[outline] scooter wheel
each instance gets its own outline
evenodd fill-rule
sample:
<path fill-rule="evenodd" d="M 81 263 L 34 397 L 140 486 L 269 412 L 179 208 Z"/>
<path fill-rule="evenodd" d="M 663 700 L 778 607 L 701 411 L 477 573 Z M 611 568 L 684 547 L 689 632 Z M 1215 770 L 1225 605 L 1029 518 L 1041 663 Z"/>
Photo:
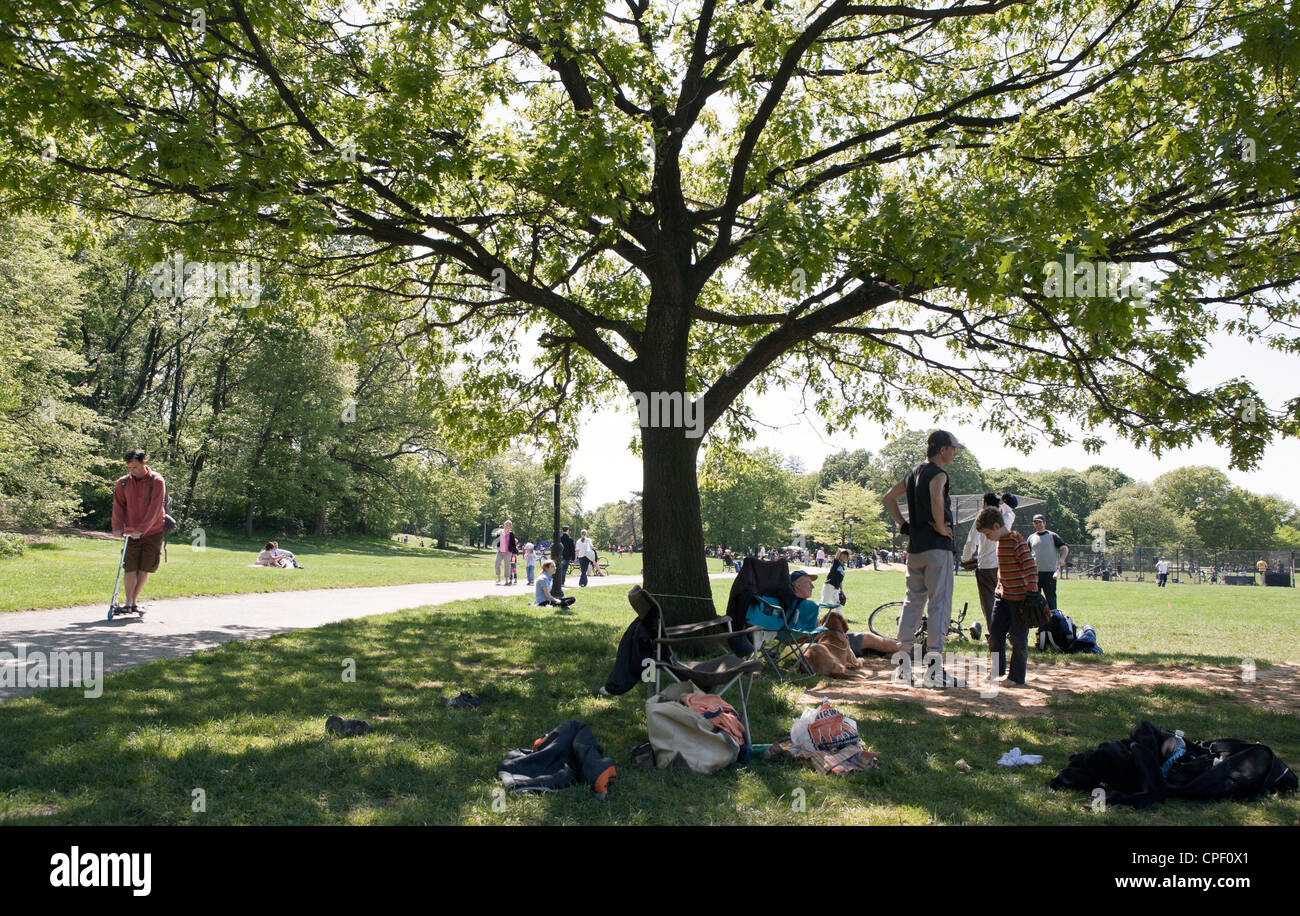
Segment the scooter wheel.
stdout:
<path fill-rule="evenodd" d="M 114 613 L 115 609 L 111 607 L 108 611 L 107 618 L 108 620 L 112 620 L 114 617 Z"/>

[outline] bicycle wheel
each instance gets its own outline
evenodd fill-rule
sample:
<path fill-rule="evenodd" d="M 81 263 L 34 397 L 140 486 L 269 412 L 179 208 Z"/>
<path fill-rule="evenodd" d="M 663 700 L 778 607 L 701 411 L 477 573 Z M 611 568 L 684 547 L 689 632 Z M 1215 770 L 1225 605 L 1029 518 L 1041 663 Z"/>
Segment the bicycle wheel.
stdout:
<path fill-rule="evenodd" d="M 874 634 L 882 638 L 895 639 L 898 635 L 903 606 L 903 602 L 899 601 L 882 605 L 873 610 L 868 620 L 868 628 Z"/>

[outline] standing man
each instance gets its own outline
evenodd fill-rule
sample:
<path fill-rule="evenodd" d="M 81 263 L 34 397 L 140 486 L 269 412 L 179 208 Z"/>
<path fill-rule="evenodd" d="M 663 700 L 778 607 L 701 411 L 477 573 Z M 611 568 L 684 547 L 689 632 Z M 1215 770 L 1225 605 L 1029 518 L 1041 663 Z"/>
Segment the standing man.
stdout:
<path fill-rule="evenodd" d="M 1045 516 L 1037 513 L 1033 518 L 1036 532 L 1027 539 L 1034 555 L 1039 573 L 1039 586 L 1051 610 L 1057 610 L 1056 579 L 1057 573 L 1064 565 L 1069 553 L 1068 547 L 1056 533 L 1047 529 Z"/>
<path fill-rule="evenodd" d="M 138 603 L 139 595 L 150 573 L 156 572 L 159 566 L 165 529 L 165 511 L 167 491 L 164 479 L 145 464 L 145 450 L 136 448 L 125 453 L 128 473 L 117 480 L 114 489 L 112 528 L 114 534 L 128 539 L 123 564 L 125 591 L 123 608 L 139 613 L 143 612 Z"/>
<path fill-rule="evenodd" d="M 886 510 L 898 526 L 900 533 L 908 534 L 907 557 L 907 590 L 897 639 L 904 654 L 910 657 L 921 613 L 928 605 L 927 650 L 941 654 L 950 622 L 954 574 L 953 516 L 950 505 L 948 476 L 944 469 L 958 454 L 960 446 L 952 433 L 936 429 L 927 440 L 927 460 L 919 464 L 885 494 L 882 501 Z M 951 683 L 940 666 L 938 677 L 926 677 L 929 683 L 947 686 Z M 904 521 L 897 502 L 905 493 L 910 521 Z"/>
<path fill-rule="evenodd" d="M 587 530 L 583 529 L 580 533 L 580 537 L 575 546 L 575 554 L 581 568 L 579 587 L 586 587 L 589 567 L 595 562 L 596 556 L 593 543 L 588 536 Z"/>
<path fill-rule="evenodd" d="M 1157 587 L 1165 587 L 1167 583 L 1169 568 L 1169 562 L 1162 556 L 1158 562 L 1156 567 L 1157 571 Z"/>
<path fill-rule="evenodd" d="M 977 525 L 972 525 L 962 556 L 963 566 L 973 559 L 977 561 L 975 572 L 978 594 L 985 621 L 985 630 L 991 632 L 993 607 L 998 578 L 998 544 L 983 533 Z M 996 493 L 985 493 L 983 500 L 983 509 L 998 508 L 1006 529 L 1013 529 L 1015 515 L 1010 506 L 1002 502 Z"/>
<path fill-rule="evenodd" d="M 560 558 L 558 570 L 555 577 L 555 585 L 551 593 L 556 597 L 564 597 L 563 588 L 568 567 L 575 561 L 575 543 L 570 534 L 570 528 L 567 524 L 561 527 L 560 544 Z"/>

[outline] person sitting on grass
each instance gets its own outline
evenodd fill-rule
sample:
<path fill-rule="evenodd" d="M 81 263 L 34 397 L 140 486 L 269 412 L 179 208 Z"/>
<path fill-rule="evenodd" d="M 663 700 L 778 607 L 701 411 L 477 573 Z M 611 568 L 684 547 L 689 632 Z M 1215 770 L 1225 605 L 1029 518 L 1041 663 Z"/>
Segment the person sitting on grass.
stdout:
<path fill-rule="evenodd" d="M 569 607 L 577 600 L 573 595 L 556 599 L 551 592 L 556 565 L 554 560 L 547 559 L 542 563 L 541 573 L 537 578 L 535 586 L 535 605 L 543 606 Z"/>
<path fill-rule="evenodd" d="M 278 542 L 268 541 L 257 557 L 257 565 L 270 566 L 280 568 L 300 568 L 293 553 L 278 547 Z"/>

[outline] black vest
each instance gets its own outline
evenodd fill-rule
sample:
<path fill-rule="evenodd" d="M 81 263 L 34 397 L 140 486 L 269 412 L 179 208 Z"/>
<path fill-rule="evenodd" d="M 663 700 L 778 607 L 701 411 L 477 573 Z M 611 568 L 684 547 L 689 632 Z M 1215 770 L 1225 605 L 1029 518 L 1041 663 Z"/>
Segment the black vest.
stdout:
<path fill-rule="evenodd" d="M 930 495 L 930 482 L 936 474 L 945 473 L 939 465 L 927 460 L 909 472 L 905 480 L 909 528 L 909 554 L 939 549 L 951 552 L 955 550 L 953 537 L 942 537 L 931 524 L 933 520 Z M 943 488 L 944 520 L 951 531 L 954 526 L 949 497 L 949 483 L 946 479 Z"/>

